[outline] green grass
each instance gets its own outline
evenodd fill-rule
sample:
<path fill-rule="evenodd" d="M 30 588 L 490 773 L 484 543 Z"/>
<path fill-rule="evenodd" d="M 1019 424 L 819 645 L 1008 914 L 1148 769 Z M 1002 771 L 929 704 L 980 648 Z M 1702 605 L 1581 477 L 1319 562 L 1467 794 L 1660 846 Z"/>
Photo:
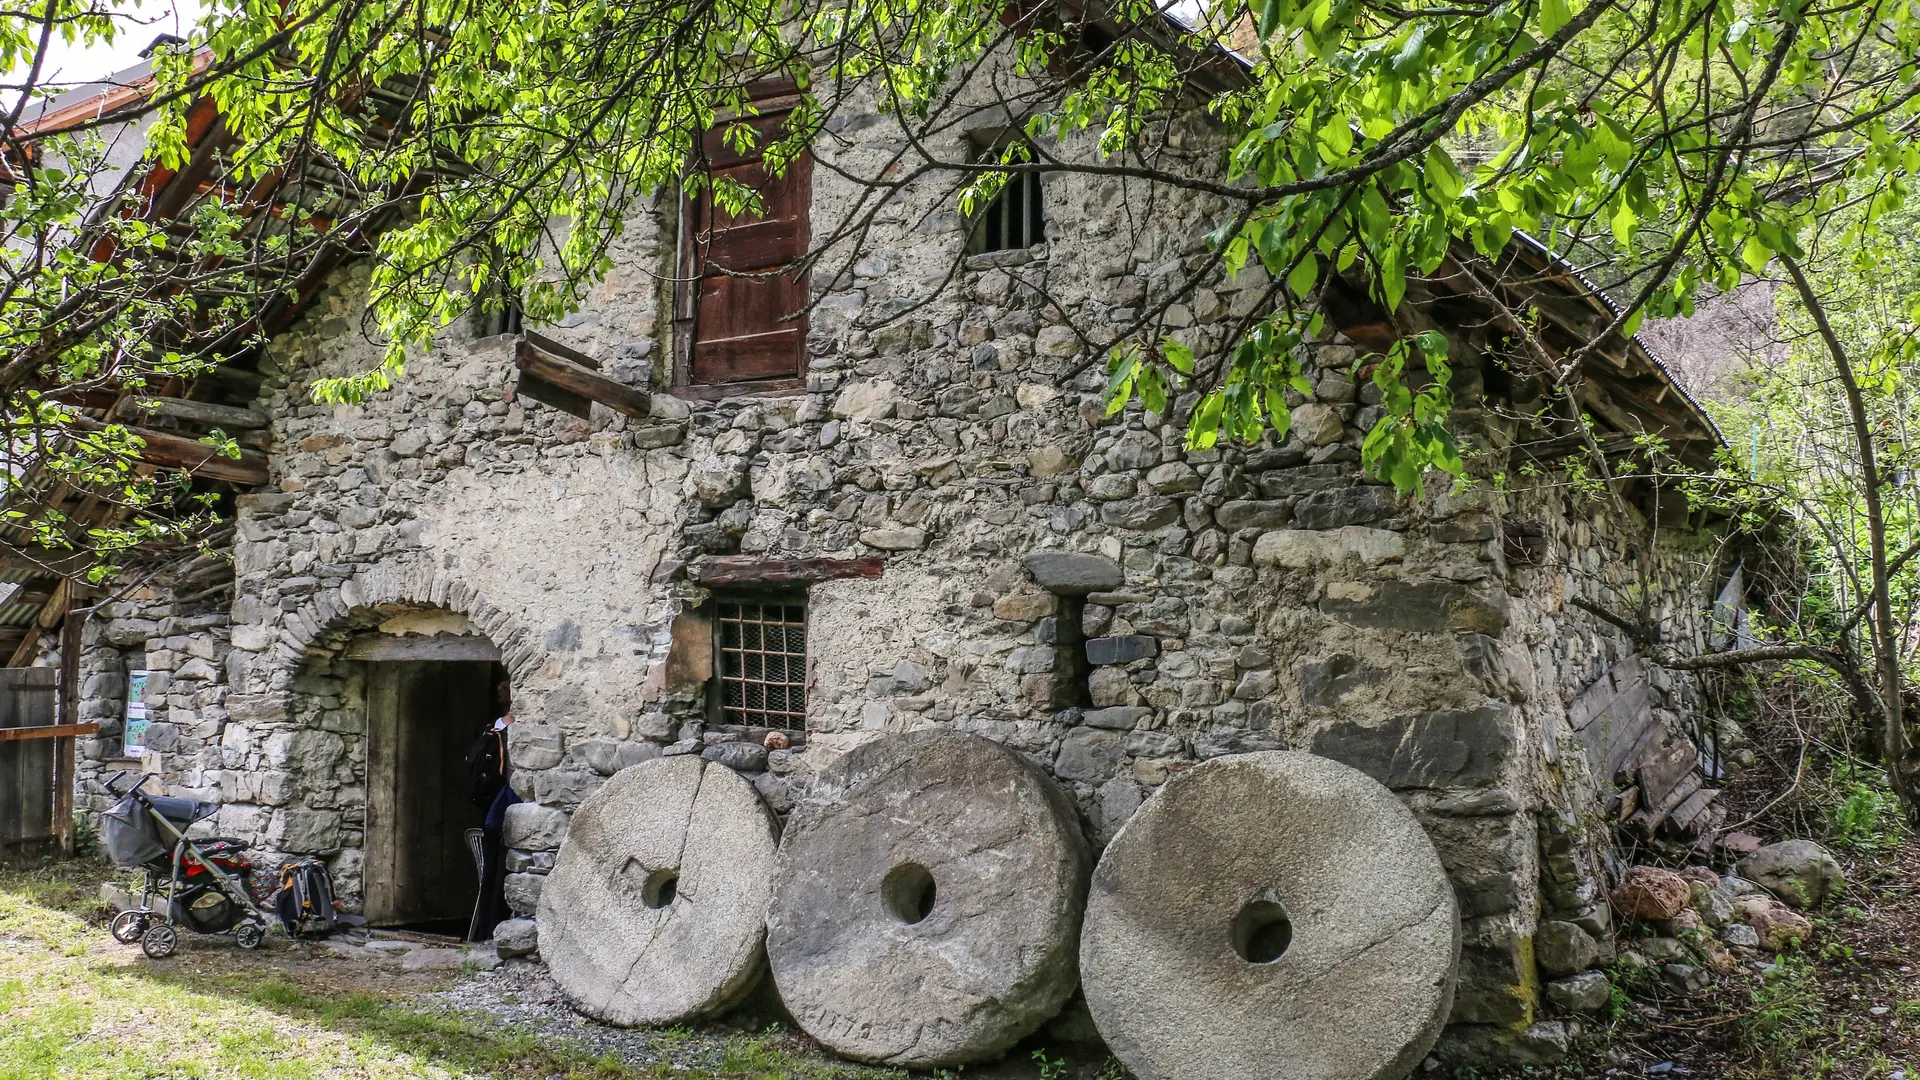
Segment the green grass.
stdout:
<path fill-rule="evenodd" d="M 1791 1060 L 1812 1040 L 1823 1020 L 1823 1005 L 1812 964 L 1795 952 L 1781 955 L 1752 992 L 1752 1011 L 1746 1022 L 1746 1035 L 1768 1060 L 1777 1062 Z"/>
<path fill-rule="evenodd" d="M 499 1077 L 515 1080 L 821 1080 L 902 1075 L 854 1067 L 787 1049 L 776 1035 L 704 1035 L 679 1028 L 657 1033 L 646 1044 L 664 1060 L 636 1067 L 582 1045 L 452 1012 L 424 1008 L 396 996 L 299 984 L 240 952 L 154 962 L 110 941 L 89 885 L 104 871 L 96 864 L 23 870 L 0 869 L 0 1061 L 0 1080 L 300 1080 Z M 675 1056 L 700 1060 L 679 1070 L 667 1062 Z"/>

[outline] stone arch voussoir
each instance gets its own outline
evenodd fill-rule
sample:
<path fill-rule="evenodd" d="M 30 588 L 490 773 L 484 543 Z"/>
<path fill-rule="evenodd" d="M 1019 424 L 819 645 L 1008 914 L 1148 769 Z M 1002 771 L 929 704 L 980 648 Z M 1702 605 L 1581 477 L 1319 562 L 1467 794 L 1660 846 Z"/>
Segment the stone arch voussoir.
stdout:
<path fill-rule="evenodd" d="M 270 652 L 277 669 L 292 672 L 329 646 L 327 639 L 375 609 L 385 606 L 436 608 L 464 615 L 501 650 L 502 660 L 516 684 L 529 680 L 550 658 L 516 616 L 488 600 L 477 588 L 453 571 L 437 568 L 427 560 L 404 564 L 382 564 L 364 570 L 335 587 L 327 588 L 283 620 L 281 634 Z"/>

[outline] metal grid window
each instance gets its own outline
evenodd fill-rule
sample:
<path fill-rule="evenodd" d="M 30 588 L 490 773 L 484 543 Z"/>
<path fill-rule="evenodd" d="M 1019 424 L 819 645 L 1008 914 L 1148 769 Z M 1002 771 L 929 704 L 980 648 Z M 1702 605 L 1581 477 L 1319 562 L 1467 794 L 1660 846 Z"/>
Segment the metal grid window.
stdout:
<path fill-rule="evenodd" d="M 804 598 L 722 599 L 717 604 L 719 705 L 722 723 L 793 730 L 805 727 L 806 643 L 806 614 Z"/>

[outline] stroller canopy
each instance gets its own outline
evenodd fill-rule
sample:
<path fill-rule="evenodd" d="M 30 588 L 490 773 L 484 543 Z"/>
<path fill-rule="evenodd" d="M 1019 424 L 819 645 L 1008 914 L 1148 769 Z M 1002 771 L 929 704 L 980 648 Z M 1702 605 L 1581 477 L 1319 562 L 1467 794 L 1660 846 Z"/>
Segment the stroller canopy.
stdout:
<path fill-rule="evenodd" d="M 129 795 L 104 814 L 103 837 L 109 855 L 115 865 L 122 868 L 138 868 L 154 862 L 170 863 L 175 841 L 134 796 Z M 187 798 L 152 796 L 147 801 L 176 828 L 184 832 L 189 826 L 218 812 L 219 804 Z"/>

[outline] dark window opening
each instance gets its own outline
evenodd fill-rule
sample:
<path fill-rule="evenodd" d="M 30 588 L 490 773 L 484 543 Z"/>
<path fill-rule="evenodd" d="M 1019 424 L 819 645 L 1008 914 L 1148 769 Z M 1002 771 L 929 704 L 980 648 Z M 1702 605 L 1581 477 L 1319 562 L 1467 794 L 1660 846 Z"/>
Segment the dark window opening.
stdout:
<path fill-rule="evenodd" d="M 488 337 L 521 333 L 523 322 L 523 312 L 519 297 L 515 295 L 506 295 L 494 304 L 477 304 L 472 313 L 475 337 Z"/>
<path fill-rule="evenodd" d="M 1043 242 L 1045 238 L 1041 175 L 1037 171 L 1011 174 L 1002 188 L 976 216 L 969 246 L 970 253 L 977 254 L 996 251 L 1024 249 Z"/>
<path fill-rule="evenodd" d="M 806 611 L 804 595 L 767 597 L 721 597 L 716 604 L 716 658 L 717 710 L 722 724 L 800 731 L 805 727 L 807 665 L 806 646 Z"/>
<path fill-rule="evenodd" d="M 521 333 L 523 325 L 523 306 L 521 294 L 505 281 L 507 258 L 497 251 L 489 260 L 492 276 L 484 292 L 476 296 L 471 312 L 472 328 L 476 337 L 488 337 Z"/>

